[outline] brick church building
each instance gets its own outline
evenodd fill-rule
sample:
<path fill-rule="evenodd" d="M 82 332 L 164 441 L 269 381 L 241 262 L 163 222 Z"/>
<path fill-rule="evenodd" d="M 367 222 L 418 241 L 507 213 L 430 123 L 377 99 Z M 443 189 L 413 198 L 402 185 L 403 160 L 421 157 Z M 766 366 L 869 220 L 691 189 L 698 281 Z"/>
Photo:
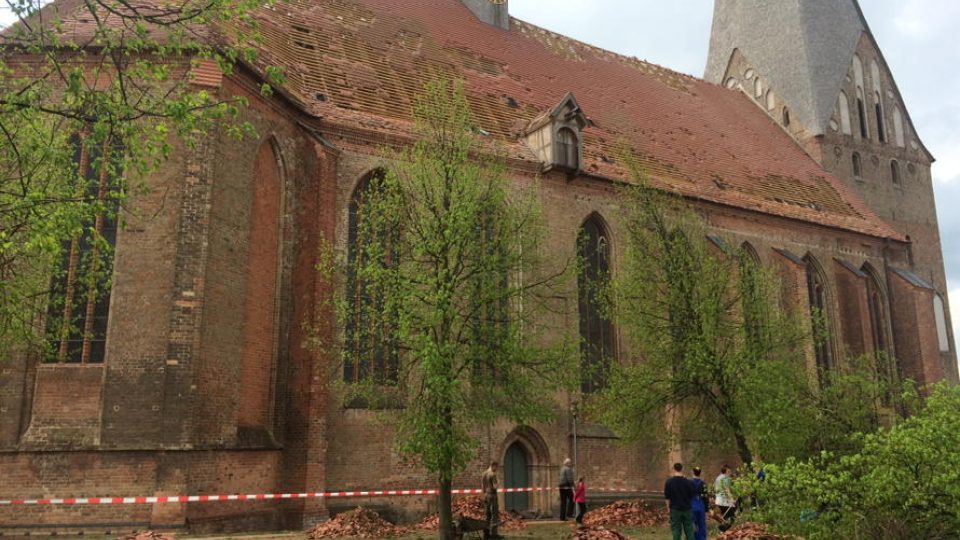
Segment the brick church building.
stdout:
<path fill-rule="evenodd" d="M 919 138 L 898 88 L 855 0 L 717 0 L 709 58 L 704 80 L 613 53 L 511 18 L 505 0 L 297 0 L 261 10 L 262 60 L 285 68 L 287 83 L 270 97 L 261 96 L 262 65 L 244 65 L 227 75 L 204 63 L 195 71 L 194 84 L 222 97 L 245 96 L 249 101 L 240 118 L 255 125 L 260 138 L 240 141 L 214 133 L 194 148 L 181 147 L 133 203 L 141 212 L 116 234 L 115 269 L 103 333 L 90 345 L 52 359 L 4 357 L 0 366 L 0 499 L 326 491 L 433 486 L 432 478 L 396 454 L 390 431 L 375 411 L 344 403 L 327 383 L 361 376 L 358 369 L 331 370 L 338 358 L 309 348 L 305 326 L 314 322 L 329 292 L 314 268 L 322 241 L 347 254 L 355 204 L 377 169 L 383 144 L 410 141 L 411 102 L 427 81 L 440 76 L 463 78 L 474 115 L 485 132 L 503 142 L 513 182 L 539 181 L 553 252 L 575 255 L 581 232 L 596 240 L 615 273 L 624 235 L 618 218 L 617 184 L 630 178 L 615 149 L 627 140 L 655 183 L 686 196 L 707 220 L 713 238 L 750 250 L 764 265 L 779 270 L 792 306 L 825 314 L 830 338 L 809 350 L 809 366 L 835 370 L 847 357 L 884 351 L 896 359 L 896 375 L 927 383 L 958 378 L 930 169 L 933 158 Z M 0 506 L 0 533 L 151 528 L 206 530 L 299 527 L 361 503 L 409 516 L 432 508 L 432 497 L 401 499 L 302 500 L 88 506 Z M 501 422 L 484 432 L 476 464 L 491 458 L 507 463 L 506 485 L 554 486 L 559 464 L 575 451 L 571 407 L 579 392 L 557 397 L 561 415 L 553 423 L 522 426 Z M 623 445 L 604 425 L 580 424 L 575 444 L 582 471 L 597 486 L 641 490 L 659 487 L 668 458 Z M 613 319 L 601 337 L 583 330 L 583 339 L 623 360 L 631 356 Z M 584 330 L 596 316 L 570 289 L 568 323 Z M 529 494 L 504 502 L 513 509 L 551 510 L 553 495 Z M 74 0 L 61 0 L 45 9 L 58 10 L 67 28 L 83 29 Z M 476 487 L 471 471 L 456 486 Z"/>

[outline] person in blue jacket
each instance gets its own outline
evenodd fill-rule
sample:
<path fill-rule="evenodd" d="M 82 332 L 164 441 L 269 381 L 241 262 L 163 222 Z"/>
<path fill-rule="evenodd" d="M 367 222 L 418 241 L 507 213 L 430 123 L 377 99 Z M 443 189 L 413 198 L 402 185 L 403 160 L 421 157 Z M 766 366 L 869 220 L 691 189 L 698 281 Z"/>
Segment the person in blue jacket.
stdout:
<path fill-rule="evenodd" d="M 693 467 L 693 477 L 689 481 L 693 484 L 696 495 L 693 500 L 691 505 L 693 520 L 695 531 L 695 540 L 707 540 L 707 534 L 706 514 L 709 504 L 706 483 L 701 479 L 702 469 L 699 467 Z"/>

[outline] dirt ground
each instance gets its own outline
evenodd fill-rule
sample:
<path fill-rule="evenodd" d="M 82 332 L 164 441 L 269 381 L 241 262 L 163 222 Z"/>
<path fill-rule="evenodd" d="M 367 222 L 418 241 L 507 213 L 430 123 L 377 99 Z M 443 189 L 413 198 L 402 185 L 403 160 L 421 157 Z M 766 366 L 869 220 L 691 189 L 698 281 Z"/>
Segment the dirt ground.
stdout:
<path fill-rule="evenodd" d="M 500 532 L 506 539 L 528 540 L 561 540 L 570 534 L 574 527 L 570 524 L 550 523 L 529 523 L 524 530 Z M 264 535 L 241 535 L 213 537 L 209 536 L 178 536 L 178 540 L 303 540 L 307 537 L 305 533 L 292 533 Z M 649 528 L 622 527 L 615 530 L 634 540 L 667 540 L 671 538 L 668 528 Z M 436 536 L 436 531 L 425 531 L 397 538 L 394 540 L 434 540 Z"/>

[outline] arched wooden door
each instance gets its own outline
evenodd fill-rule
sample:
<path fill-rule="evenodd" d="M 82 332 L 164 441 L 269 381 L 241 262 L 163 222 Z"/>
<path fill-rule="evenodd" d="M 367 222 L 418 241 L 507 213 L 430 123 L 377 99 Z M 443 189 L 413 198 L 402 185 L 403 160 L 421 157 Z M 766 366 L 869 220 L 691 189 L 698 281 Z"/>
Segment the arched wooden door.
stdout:
<path fill-rule="evenodd" d="M 529 468 L 530 461 L 526 450 L 519 442 L 515 442 L 507 449 L 504 461 L 504 488 L 519 487 L 530 487 Z M 505 504 L 503 508 L 507 511 L 514 511 L 521 512 L 529 509 L 529 493 L 524 492 L 520 493 L 505 493 L 504 498 Z"/>

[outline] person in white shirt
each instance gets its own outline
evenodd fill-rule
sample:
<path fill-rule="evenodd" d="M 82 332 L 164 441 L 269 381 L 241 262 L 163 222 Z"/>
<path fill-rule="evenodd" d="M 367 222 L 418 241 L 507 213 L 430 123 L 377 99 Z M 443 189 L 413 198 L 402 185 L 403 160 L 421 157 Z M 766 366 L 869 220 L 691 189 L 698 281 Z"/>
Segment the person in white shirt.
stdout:
<path fill-rule="evenodd" d="M 732 490 L 732 478 L 729 467 L 725 465 L 721 469 L 721 474 L 718 475 L 714 483 L 715 503 L 725 522 L 720 528 L 721 531 L 725 531 L 733 526 L 733 521 L 736 510 L 736 500 L 733 495 Z"/>

